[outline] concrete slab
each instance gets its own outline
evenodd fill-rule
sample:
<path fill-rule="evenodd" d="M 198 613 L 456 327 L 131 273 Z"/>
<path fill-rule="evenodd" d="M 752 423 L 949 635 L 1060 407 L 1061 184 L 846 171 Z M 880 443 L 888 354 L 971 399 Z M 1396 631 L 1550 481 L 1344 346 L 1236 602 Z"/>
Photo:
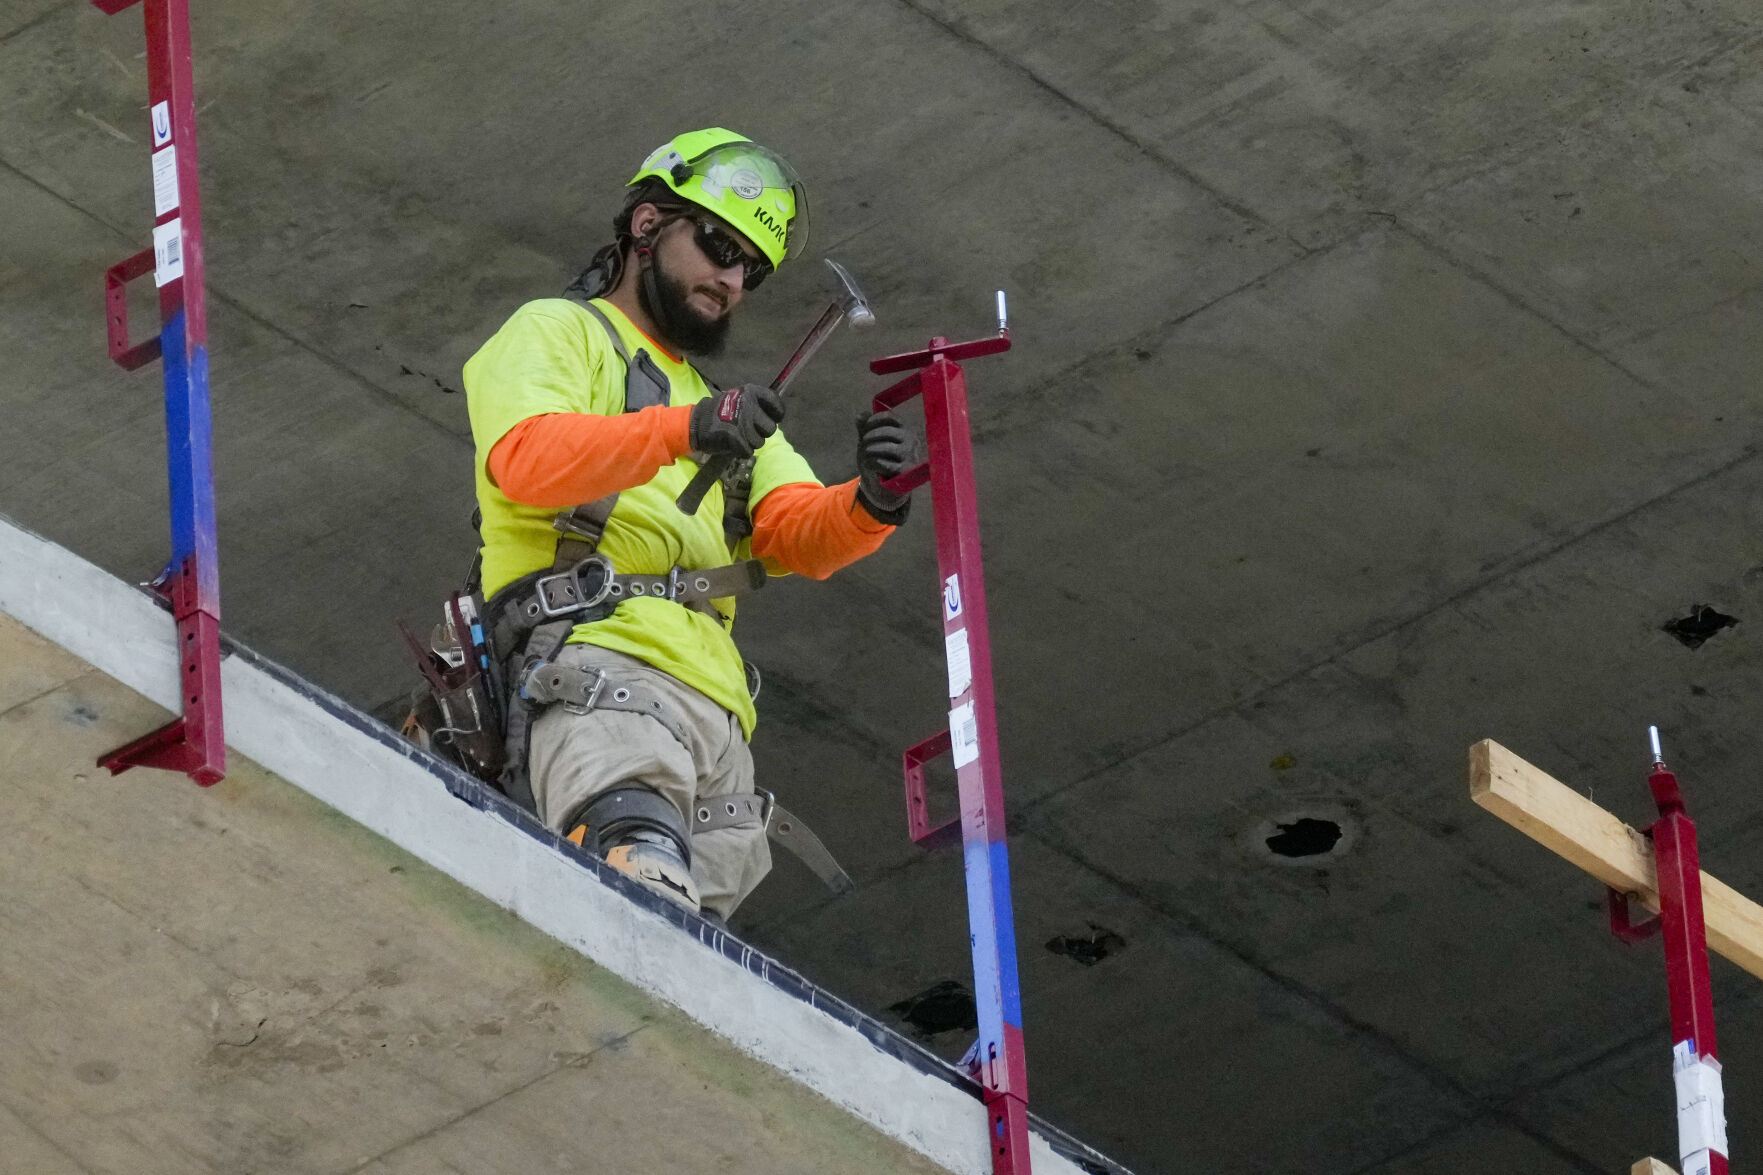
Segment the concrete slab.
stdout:
<path fill-rule="evenodd" d="M 1403 217 L 1571 333 L 1598 347 L 1621 351 L 1630 340 L 1675 324 L 1689 323 L 1763 283 L 1763 237 L 1743 211 L 1754 203 L 1763 130 L 1752 109 L 1735 100 L 1733 77 L 1753 73 L 1762 57 L 1755 24 L 1746 36 L 1725 39 L 1693 60 L 1678 60 L 1642 102 L 1591 112 L 1559 144 L 1428 194 Z M 1658 369 L 1662 381 L 1694 398 L 1709 394 L 1679 369 Z"/>
<path fill-rule="evenodd" d="M 1503 162 L 1551 150 L 1562 130 L 1613 106 L 1638 104 L 1714 51 L 1742 44 L 1756 29 L 1754 12 L 1734 2 L 1679 11 L 1638 4 L 1604 5 L 1503 3 L 1449 8 L 1424 0 L 1300 3 L 1272 0 L 1234 5 L 1104 3 L 1078 11 L 1048 0 L 977 5 L 935 0 L 925 6 L 957 31 L 1032 72 L 1093 118 L 1140 143 L 1311 248 L 1340 239 L 1364 216 L 1397 211 L 1414 198 Z"/>
<path fill-rule="evenodd" d="M 1263 1163 L 1282 1172 L 1327 1172 L 1364 1169 L 1470 1113 L 1469 1104 L 1391 1046 L 1366 1051 L 1354 1024 L 1207 930 L 1148 913 L 1137 896 L 1025 837 L 1012 842 L 1012 872 L 1031 1071 L 1059 1074 L 1058 1082 L 1036 1089 L 1036 1100 L 1130 1163 L 1178 1152 L 1197 1169 L 1242 1170 Z M 960 900 L 959 856 L 945 853 L 879 879 L 837 906 L 761 935 L 785 954 L 804 955 L 810 941 L 822 962 L 810 973 L 912 1031 L 912 1019 L 891 1008 L 945 980 L 971 988 L 966 941 L 917 913 Z M 1089 966 L 1051 945 L 1059 938 L 1096 938 L 1107 932 L 1104 954 Z M 959 1057 L 973 1034 L 958 1027 L 927 1034 L 920 1036 L 946 1057 Z M 1259 1104 L 1253 1130 L 1216 1129 L 1249 1100 Z"/>
<path fill-rule="evenodd" d="M 1260 746 L 1201 747 L 1197 739 L 1183 754 L 1151 757 L 1137 774 L 1102 776 L 1036 811 L 1030 825 L 1054 847 L 1087 863 L 1173 917 L 1186 920 L 1276 977 L 1320 996 L 1340 1018 L 1375 1032 L 1402 1052 L 1482 1097 L 1545 1080 L 1601 1051 L 1592 1042 L 1622 1031 L 1631 1019 L 1622 1002 L 1645 997 L 1654 976 L 1620 951 L 1603 926 L 1601 893 L 1594 888 L 1570 905 L 1531 906 L 1485 875 L 1451 844 L 1342 792 L 1268 780 L 1266 761 L 1247 760 Z M 1334 821 L 1347 832 L 1338 856 L 1315 862 L 1272 854 L 1265 839 L 1305 817 Z M 1612 992 L 1610 1001 L 1579 1008 L 1572 977 L 1596 978 Z M 1555 991 L 1534 991 L 1537 973 L 1563 977 Z M 1124 835 L 1114 823 L 1130 813 L 1137 835 Z M 1515 957 L 1526 960 L 1521 974 L 1511 968 Z"/>
<path fill-rule="evenodd" d="M 1366 1175 L 1466 1175 L 1483 1172 L 1524 1172 L 1528 1175 L 1582 1175 L 1588 1169 L 1573 1156 L 1565 1154 L 1511 1128 L 1478 1121 L 1451 1130 L 1408 1153 L 1367 1170 Z"/>
<path fill-rule="evenodd" d="M 647 1167 L 681 1170 L 822 1170 L 829 1154 L 843 1171 L 935 1169 L 430 869 L 235 755 L 228 780 L 205 792 L 170 774 L 142 770 L 113 780 L 91 765 L 97 753 L 162 719 L 163 711 L 83 666 L 77 678 L 0 713 L 0 783 L 6 795 L 0 859 L 7 894 L 3 983 L 12 996 L 0 1013 L 0 1133 L 12 1162 L 31 1155 L 30 1171 L 355 1170 L 383 1155 L 391 1170 L 544 1170 L 573 1143 Z M 9 700 L 40 670 L 12 652 L 41 642 L 6 621 L 0 667 Z"/>
<path fill-rule="evenodd" d="M 67 0 L 0 0 L 0 40 L 7 39 L 20 33 L 34 23 L 43 19 L 56 8 L 65 6 Z"/>

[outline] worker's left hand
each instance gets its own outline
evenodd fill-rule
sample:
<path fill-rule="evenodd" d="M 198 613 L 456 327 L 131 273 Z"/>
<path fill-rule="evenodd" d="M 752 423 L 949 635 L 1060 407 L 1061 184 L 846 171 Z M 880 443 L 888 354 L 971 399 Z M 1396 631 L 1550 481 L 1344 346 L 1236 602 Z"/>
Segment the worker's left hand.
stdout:
<path fill-rule="evenodd" d="M 884 488 L 882 483 L 923 462 L 922 448 L 916 436 L 889 411 L 862 413 L 857 416 L 858 448 L 857 463 L 860 477 L 858 500 L 877 521 L 897 526 L 904 521 L 910 504 L 910 493 L 898 493 Z"/>

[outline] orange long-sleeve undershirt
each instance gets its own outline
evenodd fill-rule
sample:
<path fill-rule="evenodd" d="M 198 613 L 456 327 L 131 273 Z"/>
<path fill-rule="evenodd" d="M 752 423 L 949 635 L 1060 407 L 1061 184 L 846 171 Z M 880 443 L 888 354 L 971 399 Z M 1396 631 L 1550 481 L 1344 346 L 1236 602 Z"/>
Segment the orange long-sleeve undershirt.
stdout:
<path fill-rule="evenodd" d="M 510 500 L 538 507 L 569 507 L 649 482 L 662 467 L 690 453 L 690 405 L 651 408 L 616 416 L 569 413 L 546 414 L 521 421 L 493 446 L 486 463 L 491 480 Z M 827 487 L 795 482 L 770 491 L 753 510 L 752 554 L 780 568 L 819 580 L 877 549 L 894 527 L 878 522 L 856 501 L 857 480 Z"/>
<path fill-rule="evenodd" d="M 594 501 L 608 494 L 648 483 L 661 468 L 690 453 L 690 404 L 673 407 L 654 406 L 614 417 L 579 413 L 556 413 L 527 418 L 508 431 L 491 449 L 487 462 L 490 479 L 510 500 L 526 505 L 563 508 Z"/>

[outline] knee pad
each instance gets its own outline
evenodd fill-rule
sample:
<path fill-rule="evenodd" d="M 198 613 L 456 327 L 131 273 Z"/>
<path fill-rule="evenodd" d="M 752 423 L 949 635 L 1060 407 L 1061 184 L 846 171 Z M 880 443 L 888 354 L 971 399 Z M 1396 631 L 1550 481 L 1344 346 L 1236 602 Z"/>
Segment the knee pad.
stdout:
<path fill-rule="evenodd" d="M 658 834 L 673 842 L 689 869 L 691 862 L 690 833 L 684 817 L 672 803 L 652 789 L 636 784 L 627 784 L 599 794 L 585 804 L 565 823 L 565 827 L 585 826 L 583 845 L 600 856 L 621 841 L 640 833 Z"/>

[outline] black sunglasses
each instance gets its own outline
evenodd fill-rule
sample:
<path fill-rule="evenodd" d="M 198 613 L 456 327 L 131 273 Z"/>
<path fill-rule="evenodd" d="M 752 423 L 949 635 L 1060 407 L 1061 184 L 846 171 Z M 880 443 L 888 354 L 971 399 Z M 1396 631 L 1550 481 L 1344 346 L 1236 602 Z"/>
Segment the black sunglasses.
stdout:
<path fill-rule="evenodd" d="M 693 238 L 702 253 L 719 268 L 726 268 L 739 264 L 743 271 L 743 288 L 748 291 L 757 288 L 772 271 L 772 266 L 765 259 L 751 257 L 733 235 L 718 224 L 709 220 L 693 217 L 692 221 L 695 227 Z"/>

